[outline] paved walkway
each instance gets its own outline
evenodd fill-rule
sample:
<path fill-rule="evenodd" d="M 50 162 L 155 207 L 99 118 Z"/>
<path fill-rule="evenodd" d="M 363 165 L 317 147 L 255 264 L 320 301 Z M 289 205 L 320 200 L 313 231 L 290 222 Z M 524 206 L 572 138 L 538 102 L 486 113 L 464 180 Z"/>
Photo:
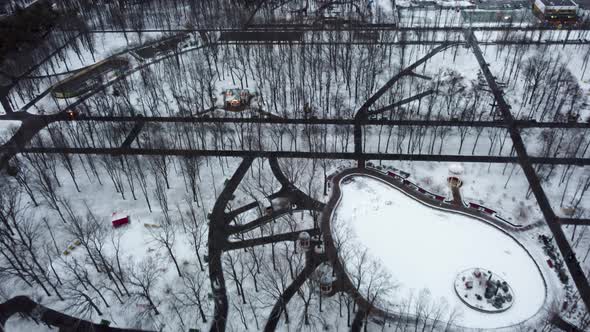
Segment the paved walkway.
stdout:
<path fill-rule="evenodd" d="M 486 62 L 475 35 L 470 29 L 466 29 L 464 33 L 466 40 L 477 60 L 495 99 L 499 111 L 508 127 L 508 131 L 513 144 L 513 148 L 517 155 L 519 163 L 534 195 L 537 201 L 538 205 L 551 232 L 561 254 L 564 258 L 575 257 L 575 253 L 564 233 L 558 218 L 554 212 L 545 193 L 538 176 L 532 164 L 531 158 L 528 154 L 519 129 L 515 124 L 515 120 L 511 111 L 511 107 L 505 99 L 503 91 L 498 85 L 494 77 L 489 68 L 489 64 Z M 569 271 L 575 285 L 586 308 L 590 313 L 590 285 L 585 273 L 579 263 L 576 259 L 565 259 L 564 261 Z"/>
<path fill-rule="evenodd" d="M 230 241 L 229 238 L 234 235 L 252 230 L 295 210 L 299 211 L 310 210 L 321 211 L 326 205 L 310 197 L 294 186 L 283 173 L 277 159 L 272 157 L 269 161 L 273 174 L 281 185 L 281 189 L 270 196 L 273 197 L 288 197 L 290 202 L 297 206 L 294 210 L 289 208 L 274 211 L 269 215 L 265 215 L 241 225 L 231 225 L 237 215 L 258 207 L 258 202 L 253 202 L 225 213 L 226 207 L 251 166 L 254 158 L 245 158 L 228 181 L 216 201 L 210 217 L 209 235 L 208 239 L 209 275 L 215 300 L 214 317 L 210 331 L 225 331 L 228 312 L 228 301 L 222 263 L 222 252 L 284 241 L 296 241 L 301 232 L 306 232 L 312 235 L 319 235 L 319 229 L 315 228 L 238 241 Z M 306 253 L 306 264 L 304 268 L 286 289 L 274 305 L 265 327 L 265 331 L 274 331 L 289 301 L 321 262 L 325 260 L 325 256 L 316 254 L 313 250 Z"/>
<path fill-rule="evenodd" d="M 378 114 L 382 112 L 380 111 L 369 112 L 369 108 L 374 105 L 377 100 L 382 96 L 396 83 L 405 76 L 414 75 L 414 70 L 427 61 L 432 57 L 442 51 L 450 47 L 455 47 L 464 44 L 461 42 L 448 42 L 436 47 L 424 56 L 412 64 L 406 67 L 395 75 L 389 80 L 362 105 L 356 113 L 354 117 L 355 122 L 353 131 L 354 137 L 354 152 L 358 155 L 357 162 L 357 167 L 364 167 L 366 159 L 362 158 L 363 146 L 362 122 L 371 114 Z M 432 91 L 428 91 L 407 99 L 406 102 L 410 102 L 432 93 Z M 397 103 L 395 107 L 403 105 L 401 103 Z"/>
<path fill-rule="evenodd" d="M 291 299 L 312 274 L 320 264 L 324 261 L 324 257 L 316 256 L 313 251 L 308 251 L 306 254 L 306 260 L 305 267 L 285 290 L 273 307 L 270 314 L 264 329 L 265 332 L 270 332 L 275 331 L 281 316 L 286 310 L 288 303 Z"/>
<path fill-rule="evenodd" d="M 53 310 L 42 305 L 25 296 L 18 296 L 0 304 L 0 330 L 11 316 L 18 313 L 23 315 L 30 316 L 50 326 L 59 328 L 59 331 L 68 332 L 86 331 L 107 332 L 147 332 L 149 331 L 132 329 L 109 327 L 67 315 L 63 313 Z"/>

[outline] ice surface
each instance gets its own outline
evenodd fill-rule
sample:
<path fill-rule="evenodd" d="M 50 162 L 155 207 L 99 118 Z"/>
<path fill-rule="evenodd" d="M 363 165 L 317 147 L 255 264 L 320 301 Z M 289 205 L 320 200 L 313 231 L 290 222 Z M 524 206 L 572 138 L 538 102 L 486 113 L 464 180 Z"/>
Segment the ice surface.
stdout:
<path fill-rule="evenodd" d="M 368 248 L 370 253 L 379 259 L 398 284 L 399 288 L 389 296 L 392 303 L 400 304 L 426 287 L 434 299 L 445 298 L 451 307 L 461 308 L 462 315 L 457 322 L 460 326 L 483 328 L 504 327 L 524 321 L 533 316 L 543 306 L 546 297 L 545 284 L 536 264 L 519 243 L 505 233 L 490 225 L 466 216 L 429 208 L 379 180 L 367 177 L 355 177 L 353 183 L 342 185 L 342 197 L 334 216 L 335 227 L 350 227 L 356 235 L 356 241 L 348 244 Z M 503 313 L 487 314 L 467 308 L 454 293 L 453 282 L 458 272 L 473 267 L 481 267 L 490 270 L 504 278 L 514 290 L 515 300 L 513 307 Z M 346 265 L 349 271 L 354 267 Z"/>

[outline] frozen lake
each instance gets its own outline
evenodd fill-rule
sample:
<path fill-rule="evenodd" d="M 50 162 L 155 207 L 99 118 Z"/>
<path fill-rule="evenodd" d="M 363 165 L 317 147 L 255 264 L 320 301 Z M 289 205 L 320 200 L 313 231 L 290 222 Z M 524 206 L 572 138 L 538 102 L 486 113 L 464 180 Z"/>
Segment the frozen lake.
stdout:
<path fill-rule="evenodd" d="M 391 303 L 400 305 L 413 295 L 415 299 L 421 290 L 428 289 L 434 302 L 444 298 L 450 306 L 459 308 L 462 313 L 455 323 L 464 327 L 487 328 L 502 327 L 517 324 L 535 315 L 544 304 L 546 294 L 544 281 L 534 261 L 515 239 L 496 228 L 473 218 L 427 207 L 382 181 L 365 176 L 354 176 L 352 182 L 342 185 L 342 198 L 333 215 L 333 227 L 346 227 L 354 234 L 354 240 L 346 244 L 358 252 L 366 247 L 372 257 L 378 260 L 391 275 L 398 287 L 388 298 Z M 453 286 L 454 279 L 459 272 L 472 267 L 481 267 L 499 275 L 511 285 L 515 298 L 513 306 L 505 312 L 492 314 L 482 313 L 466 307 L 456 295 Z M 354 271 L 354 262 L 344 262 L 348 271 Z"/>

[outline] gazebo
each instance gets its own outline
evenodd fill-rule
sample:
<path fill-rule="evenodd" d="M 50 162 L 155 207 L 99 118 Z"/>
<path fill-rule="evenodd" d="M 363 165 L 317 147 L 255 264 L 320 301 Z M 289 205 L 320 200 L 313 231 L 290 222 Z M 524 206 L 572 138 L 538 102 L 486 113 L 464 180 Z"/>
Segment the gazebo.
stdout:
<path fill-rule="evenodd" d="M 311 237 L 309 233 L 304 231 L 298 234 L 298 241 L 299 247 L 303 249 L 304 251 L 308 251 L 310 249 L 311 245 Z"/>
<path fill-rule="evenodd" d="M 327 274 L 322 275 L 320 279 L 320 290 L 323 295 L 327 295 L 331 293 L 333 288 L 333 277 L 329 274 L 325 273 Z"/>
<path fill-rule="evenodd" d="M 464 172 L 464 169 L 462 165 L 458 164 L 451 164 L 449 167 L 447 181 L 450 187 L 453 188 L 460 188 L 462 185 L 462 176 Z"/>

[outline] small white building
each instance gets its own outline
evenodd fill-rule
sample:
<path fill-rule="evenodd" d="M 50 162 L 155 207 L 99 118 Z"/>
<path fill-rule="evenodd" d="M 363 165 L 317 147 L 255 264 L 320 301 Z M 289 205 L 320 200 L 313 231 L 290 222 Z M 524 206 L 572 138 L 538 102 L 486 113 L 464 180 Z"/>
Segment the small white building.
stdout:
<path fill-rule="evenodd" d="M 571 24 L 577 21 L 578 4 L 572 0 L 535 0 L 533 4 L 533 12 L 541 19 L 547 22 L 557 24 Z"/>
<path fill-rule="evenodd" d="M 304 231 L 298 234 L 298 242 L 299 246 L 302 250 L 307 251 L 310 249 L 311 245 L 311 237 L 309 233 Z"/>
<path fill-rule="evenodd" d="M 460 164 L 451 164 L 449 167 L 447 180 L 448 184 L 452 187 L 461 187 L 463 180 L 464 167 Z"/>

